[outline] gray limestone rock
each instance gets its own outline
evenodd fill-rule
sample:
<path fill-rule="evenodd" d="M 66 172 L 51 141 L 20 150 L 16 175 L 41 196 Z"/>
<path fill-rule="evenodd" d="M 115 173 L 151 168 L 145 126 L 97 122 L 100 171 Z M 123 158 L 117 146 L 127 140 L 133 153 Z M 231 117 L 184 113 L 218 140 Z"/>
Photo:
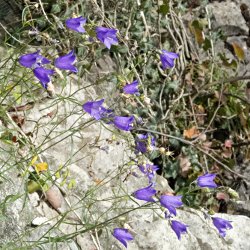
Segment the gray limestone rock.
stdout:
<path fill-rule="evenodd" d="M 208 9 L 210 10 L 212 14 L 214 19 L 212 23 L 212 28 L 214 29 L 218 29 L 222 30 L 225 36 L 231 36 L 248 35 L 248 28 L 240 10 L 240 6 L 235 3 L 232 1 L 226 1 L 224 2 L 212 2 L 214 3 L 208 5 Z"/>

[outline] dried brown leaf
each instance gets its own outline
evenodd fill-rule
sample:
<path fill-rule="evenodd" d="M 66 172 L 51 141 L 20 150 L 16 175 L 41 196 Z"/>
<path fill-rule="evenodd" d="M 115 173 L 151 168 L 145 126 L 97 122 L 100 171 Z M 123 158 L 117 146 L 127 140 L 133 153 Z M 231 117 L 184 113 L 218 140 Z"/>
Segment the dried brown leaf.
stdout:
<path fill-rule="evenodd" d="M 223 148 L 222 156 L 225 158 L 229 159 L 229 157 L 230 159 L 232 155 L 232 151 L 231 148 Z"/>
<path fill-rule="evenodd" d="M 204 125 L 205 121 L 205 118 L 206 116 L 204 107 L 201 105 L 194 105 L 195 113 L 196 113 L 196 117 L 198 125 Z"/>
<path fill-rule="evenodd" d="M 233 41 L 232 46 L 234 50 L 235 56 L 241 61 L 243 61 L 245 59 L 245 55 L 244 51 L 240 45 L 235 42 L 234 43 Z"/>
<path fill-rule="evenodd" d="M 189 129 L 183 131 L 185 132 L 183 133 L 184 137 L 189 138 L 187 139 L 192 139 L 198 136 L 199 134 L 199 132 L 197 128 L 195 127 L 197 126 L 194 126 Z"/>
<path fill-rule="evenodd" d="M 24 124 L 25 120 L 24 116 L 20 115 L 11 115 L 12 120 L 21 128 Z"/>
<path fill-rule="evenodd" d="M 191 163 L 188 157 L 186 156 L 180 156 L 180 173 L 182 177 L 186 178 L 191 169 Z"/>

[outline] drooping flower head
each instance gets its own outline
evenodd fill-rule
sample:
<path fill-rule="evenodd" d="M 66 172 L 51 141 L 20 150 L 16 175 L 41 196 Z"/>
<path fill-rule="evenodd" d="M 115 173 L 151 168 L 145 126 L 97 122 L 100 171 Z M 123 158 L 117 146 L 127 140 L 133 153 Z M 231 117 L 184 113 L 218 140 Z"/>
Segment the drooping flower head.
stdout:
<path fill-rule="evenodd" d="M 155 200 L 151 197 L 155 195 L 157 191 L 156 190 L 152 188 L 152 184 L 148 186 L 149 187 L 143 188 L 138 190 L 133 193 L 134 197 L 140 200 L 142 200 L 150 202 L 155 202 Z"/>
<path fill-rule="evenodd" d="M 65 55 L 57 58 L 55 61 L 55 66 L 60 69 L 67 70 L 69 70 L 75 73 L 79 72 L 78 71 L 77 68 L 73 65 L 76 59 L 76 57 L 73 50 L 72 51 Z"/>
<path fill-rule="evenodd" d="M 197 184 L 200 188 L 201 187 L 216 188 L 217 186 L 218 185 L 214 182 L 215 176 L 216 178 L 216 174 L 212 174 L 206 173 L 205 175 L 201 176 L 200 175 L 197 179 Z"/>
<path fill-rule="evenodd" d="M 164 71 L 167 68 L 173 68 L 174 66 L 174 59 L 178 58 L 179 56 L 178 54 L 173 52 L 169 52 L 165 50 L 162 50 L 162 54 L 160 55 L 160 59 L 162 63 L 162 67 Z"/>
<path fill-rule="evenodd" d="M 128 229 L 120 228 L 115 228 L 113 232 L 113 236 L 118 240 L 127 248 L 127 241 L 129 241 L 133 240 L 133 236 L 128 232 Z"/>
<path fill-rule="evenodd" d="M 126 94 L 132 94 L 139 95 L 139 91 L 138 86 L 139 82 L 138 84 L 138 80 L 133 81 L 131 84 L 129 84 L 125 85 L 123 88 L 123 92 Z"/>
<path fill-rule="evenodd" d="M 50 81 L 50 75 L 53 75 L 54 74 L 54 70 L 50 69 L 48 69 L 41 67 L 36 67 L 33 71 L 34 75 L 38 78 L 44 88 L 47 89 L 47 85 Z"/>
<path fill-rule="evenodd" d="M 83 18 L 81 15 L 80 17 L 67 19 L 66 22 L 66 26 L 70 29 L 80 33 L 84 33 L 85 32 L 85 28 L 84 30 L 83 26 L 86 22 L 86 18 Z"/>
<path fill-rule="evenodd" d="M 115 127 L 121 130 L 128 131 L 132 129 L 133 128 L 134 116 L 126 117 L 119 116 L 115 116 L 113 120 L 113 123 Z"/>
<path fill-rule="evenodd" d="M 107 48 L 110 49 L 112 44 L 118 44 L 118 40 L 116 36 L 117 30 L 103 27 L 97 27 L 96 30 L 96 34 L 98 39 L 103 43 L 104 43 Z"/>
<path fill-rule="evenodd" d="M 51 62 L 46 58 L 41 55 L 39 50 L 36 52 L 27 54 L 20 56 L 19 61 L 20 64 L 25 67 L 30 68 L 34 68 L 42 65 L 43 64 L 47 64 Z"/>
<path fill-rule="evenodd" d="M 145 153 L 148 151 L 151 151 L 155 149 L 156 141 L 155 137 L 151 134 L 149 133 L 145 133 L 147 134 L 137 134 L 135 138 L 136 148 L 136 152 L 134 153 L 140 153 L 138 152 Z"/>
<path fill-rule="evenodd" d="M 227 229 L 231 229 L 233 228 L 231 224 L 231 221 L 226 220 L 218 217 L 212 217 L 213 222 L 214 226 L 218 229 L 219 233 L 222 237 L 225 237 L 226 235 L 226 231 Z"/>
<path fill-rule="evenodd" d="M 181 239 L 181 234 L 187 233 L 187 228 L 188 226 L 178 221 L 174 220 L 172 220 L 171 223 L 171 227 L 176 234 L 179 240 Z"/>
<path fill-rule="evenodd" d="M 149 180 L 149 184 L 150 182 L 151 184 L 154 177 L 156 172 L 159 168 L 157 165 L 146 164 L 145 166 L 141 165 L 140 164 L 139 168 L 143 174 L 144 173 L 148 178 Z"/>
<path fill-rule="evenodd" d="M 162 195 L 160 198 L 160 202 L 163 207 L 167 208 L 170 214 L 171 215 L 175 215 L 176 217 L 176 208 L 181 207 L 183 204 L 181 200 L 182 196 L 176 196 L 166 195 Z"/>
<path fill-rule="evenodd" d="M 112 114 L 112 110 L 107 109 L 104 107 L 102 105 L 104 101 L 104 99 L 102 99 L 98 101 L 91 101 L 87 102 L 83 105 L 83 109 L 88 113 L 94 118 L 97 120 L 99 120 L 103 118 L 107 118 Z"/>

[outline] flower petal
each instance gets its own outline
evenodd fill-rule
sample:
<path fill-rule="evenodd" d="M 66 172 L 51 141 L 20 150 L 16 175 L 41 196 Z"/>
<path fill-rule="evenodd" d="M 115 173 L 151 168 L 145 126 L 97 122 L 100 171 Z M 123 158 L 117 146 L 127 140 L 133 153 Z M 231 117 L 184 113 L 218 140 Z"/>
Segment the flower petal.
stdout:
<path fill-rule="evenodd" d="M 181 200 L 182 196 L 181 195 L 179 196 L 163 195 L 160 197 L 160 201 L 161 205 L 168 209 L 169 213 L 175 215 L 176 217 L 176 210 L 175 208 L 181 207 L 183 204 Z"/>
<path fill-rule="evenodd" d="M 36 51 L 38 52 L 22 55 L 19 59 L 19 63 L 23 66 L 29 68 L 30 68 L 36 63 L 38 55 L 39 55 L 39 51 Z"/>
<path fill-rule="evenodd" d="M 119 116 L 115 116 L 113 122 L 115 126 L 119 129 L 126 131 L 128 131 L 132 129 L 133 128 L 134 116 L 126 117 Z"/>
<path fill-rule="evenodd" d="M 38 67 L 33 70 L 34 75 L 39 79 L 41 83 L 44 88 L 47 88 L 47 83 L 51 82 L 50 81 L 50 77 L 48 76 L 54 74 L 54 70 L 48 69 L 46 69 L 42 67 Z"/>
<path fill-rule="evenodd" d="M 181 237 L 181 234 L 186 233 L 187 233 L 187 228 L 188 226 L 178 221 L 174 220 L 172 220 L 171 223 L 171 228 L 173 229 L 177 236 L 180 241 Z"/>
<path fill-rule="evenodd" d="M 66 22 L 66 26 L 70 29 L 80 33 L 84 33 L 85 31 L 86 30 L 82 27 L 86 22 L 86 18 L 83 18 L 81 15 L 80 17 L 67 19 Z"/>
<path fill-rule="evenodd" d="M 155 189 L 151 188 L 152 186 L 152 184 L 148 186 L 149 187 L 143 188 L 138 190 L 133 193 L 134 197 L 140 200 L 142 200 L 150 202 L 155 202 L 155 200 L 151 197 L 155 195 L 157 191 Z"/>
<path fill-rule="evenodd" d="M 102 118 L 101 115 L 105 108 L 103 107 L 102 106 L 102 105 L 104 101 L 104 99 L 102 99 L 98 101 L 93 101 L 87 102 L 83 105 L 83 109 L 93 117 L 97 120 L 100 120 Z"/>
<path fill-rule="evenodd" d="M 60 69 L 67 70 L 69 70 L 75 73 L 79 72 L 78 71 L 77 68 L 73 65 L 76 59 L 76 56 L 74 55 L 74 51 L 72 51 L 67 54 L 63 56 L 59 57 L 55 60 L 55 66 Z"/>
<path fill-rule="evenodd" d="M 99 40 L 103 43 L 104 43 L 107 48 L 110 49 L 111 47 L 111 45 L 119 43 L 118 42 L 118 40 L 116 36 L 117 30 L 103 27 L 97 27 L 96 30 L 96 35 Z"/>
<path fill-rule="evenodd" d="M 160 59 L 162 63 L 162 67 L 165 71 L 166 68 L 173 68 L 174 66 L 174 59 L 178 58 L 179 56 L 178 54 L 173 52 L 169 52 L 165 50 L 162 50 L 162 54 L 160 55 Z"/>
<path fill-rule="evenodd" d="M 127 229 L 121 228 L 115 228 L 113 232 L 113 236 L 118 240 L 127 248 L 127 242 L 125 241 L 129 241 L 133 240 L 133 236 L 129 233 Z"/>
<path fill-rule="evenodd" d="M 134 94 L 138 95 L 139 94 L 138 85 L 138 83 L 139 85 L 138 80 L 133 81 L 131 84 L 129 84 L 125 85 L 123 88 L 123 92 L 126 94 Z"/>
<path fill-rule="evenodd" d="M 226 220 L 218 217 L 212 217 L 213 222 L 214 226 L 218 229 L 219 233 L 222 237 L 225 237 L 226 235 L 226 231 L 227 229 L 231 229 L 234 227 L 231 225 L 231 221 Z"/>
<path fill-rule="evenodd" d="M 217 185 L 214 181 L 214 180 L 216 176 L 216 174 L 211 174 L 207 173 L 202 176 L 199 176 L 197 179 L 197 184 L 200 188 L 201 187 L 216 188 L 217 186 Z"/>

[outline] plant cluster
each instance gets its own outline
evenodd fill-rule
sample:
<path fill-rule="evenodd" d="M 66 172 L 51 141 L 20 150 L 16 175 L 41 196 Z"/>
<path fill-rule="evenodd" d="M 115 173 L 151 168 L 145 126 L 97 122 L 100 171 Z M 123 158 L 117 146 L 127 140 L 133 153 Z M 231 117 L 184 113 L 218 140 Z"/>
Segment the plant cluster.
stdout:
<path fill-rule="evenodd" d="M 180 240 L 182 233 L 187 233 L 187 225 L 172 219 L 177 214 L 175 210 L 183 205 L 182 196 L 166 195 L 156 196 L 157 192 L 154 188 L 155 183 L 153 179 L 155 174 L 158 169 L 158 166 L 146 164 L 146 166 L 140 165 L 139 168 L 149 179 L 149 186 L 138 190 L 133 193 L 133 195 L 136 199 L 155 203 L 157 198 L 160 202 L 161 206 L 167 209 L 165 212 L 165 218 L 169 220 L 171 227 L 174 231 Z M 112 124 L 118 129 L 126 131 L 134 130 L 135 126 L 135 120 L 134 116 L 125 117 L 115 115 L 114 111 L 103 107 L 104 99 L 97 101 L 88 101 L 83 106 L 83 110 L 91 115 L 94 119 L 102 121 L 110 125 Z M 47 89 L 49 83 L 52 84 L 49 75 L 55 74 L 53 70 L 44 68 L 43 65 L 51 62 L 44 57 L 40 55 L 40 51 L 37 52 L 23 55 L 20 57 L 19 61 L 22 66 L 29 68 L 33 68 L 34 75 L 38 78 L 44 88 Z M 96 36 L 109 50 L 112 45 L 118 45 L 118 39 L 116 35 L 117 30 L 104 27 L 95 27 Z M 145 153 L 149 150 L 154 151 L 156 142 L 154 137 L 148 133 L 136 135 L 136 152 Z M 68 54 L 55 59 L 55 66 L 60 69 L 67 70 L 75 73 L 79 72 L 74 65 L 76 58 L 72 49 Z M 179 58 L 178 54 L 164 50 L 161 51 L 160 58 L 163 70 L 174 67 L 174 59 Z M 66 25 L 68 28 L 81 33 L 85 32 L 84 26 L 87 20 L 81 16 L 76 18 L 66 19 Z M 197 186 L 203 188 L 216 188 L 217 186 L 213 181 L 216 175 L 207 173 L 204 175 L 197 178 Z M 115 228 L 113 232 L 114 237 L 120 241 L 127 248 L 127 241 L 133 240 L 133 236 L 124 228 Z M 213 222 L 215 226 L 219 231 L 220 235 L 224 237 L 226 234 L 225 230 L 233 228 L 230 222 L 220 218 L 212 217 Z M 132 83 L 128 83 L 123 88 L 124 94 L 130 95 L 140 95 L 139 90 L 139 84 L 138 80 L 134 80 Z"/>

